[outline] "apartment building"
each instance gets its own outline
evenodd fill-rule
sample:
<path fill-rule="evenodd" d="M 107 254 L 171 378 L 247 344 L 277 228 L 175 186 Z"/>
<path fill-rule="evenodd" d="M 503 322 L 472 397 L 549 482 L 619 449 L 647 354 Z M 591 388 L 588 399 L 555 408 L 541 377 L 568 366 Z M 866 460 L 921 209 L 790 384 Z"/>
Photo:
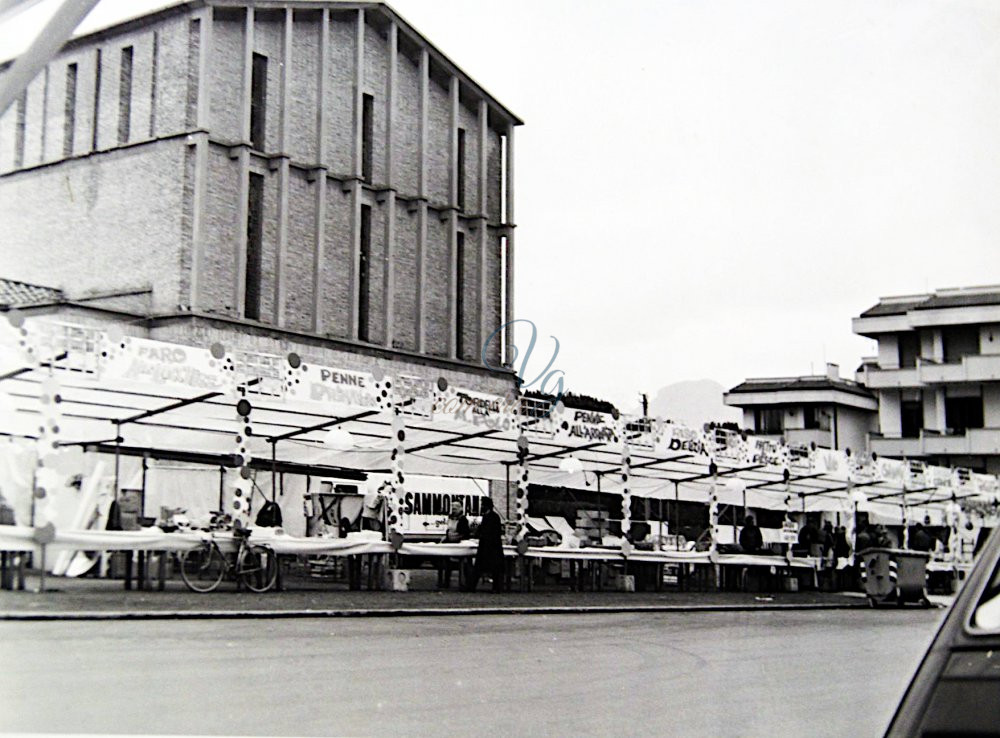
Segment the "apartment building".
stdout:
<path fill-rule="evenodd" d="M 874 395 L 855 381 L 840 378 L 838 364 L 827 364 L 826 374 L 794 377 L 748 379 L 723 394 L 725 404 L 743 409 L 742 427 L 758 436 L 783 439 L 790 444 L 832 449 L 867 450 L 868 433 L 876 428 L 878 404 Z"/>
<path fill-rule="evenodd" d="M 856 378 L 878 397 L 878 432 L 871 435 L 871 450 L 887 457 L 919 459 L 935 464 L 962 467 L 981 472 L 1000 473 L 1000 286 L 937 290 L 926 294 L 885 297 L 853 319 L 853 332 L 878 341 L 878 356 L 864 360 Z"/>

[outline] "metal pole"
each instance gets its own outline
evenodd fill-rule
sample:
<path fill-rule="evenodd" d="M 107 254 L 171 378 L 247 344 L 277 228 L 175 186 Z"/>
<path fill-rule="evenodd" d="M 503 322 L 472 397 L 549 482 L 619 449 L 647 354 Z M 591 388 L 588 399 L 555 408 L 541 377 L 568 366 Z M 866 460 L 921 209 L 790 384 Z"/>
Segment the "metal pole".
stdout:
<path fill-rule="evenodd" d="M 148 457 L 143 453 L 142 460 L 141 496 L 140 499 L 140 511 L 139 513 L 140 517 L 145 517 L 145 506 L 146 484 L 147 479 Z"/>
<path fill-rule="evenodd" d="M 119 492 L 120 453 L 121 435 L 121 427 L 120 423 L 116 423 L 115 467 L 114 502 L 118 502 Z"/>
<path fill-rule="evenodd" d="M 508 522 L 510 519 L 510 464 L 505 464 L 506 488 L 505 487 L 506 510 L 506 518 Z"/>
<path fill-rule="evenodd" d="M 277 497 L 276 474 L 276 440 L 271 440 L 271 470 L 272 492 L 272 501 L 276 501 Z"/>
<path fill-rule="evenodd" d="M 675 528 L 675 547 L 678 552 L 680 550 L 679 541 L 679 483 L 674 480 L 675 496 L 675 508 L 674 512 Z"/>
<path fill-rule="evenodd" d="M 224 512 L 224 485 L 225 467 L 220 466 L 219 491 L 218 510 L 220 514 Z"/>

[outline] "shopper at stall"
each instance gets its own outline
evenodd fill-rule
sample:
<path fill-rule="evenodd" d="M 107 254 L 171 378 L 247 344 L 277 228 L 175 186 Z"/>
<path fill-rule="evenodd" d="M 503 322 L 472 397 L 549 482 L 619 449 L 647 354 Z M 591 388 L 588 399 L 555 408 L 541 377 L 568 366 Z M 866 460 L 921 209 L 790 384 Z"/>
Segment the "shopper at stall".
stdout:
<path fill-rule="evenodd" d="M 444 543 L 456 543 L 466 540 L 470 537 L 470 527 L 461 502 L 457 500 L 452 502 L 451 509 L 446 524 L 446 532 L 439 542 Z M 459 560 L 451 557 L 445 557 L 442 562 L 439 580 L 439 585 L 444 588 L 450 588 L 452 572 L 459 564 Z"/>
<path fill-rule="evenodd" d="M 845 559 L 849 557 L 851 549 L 850 544 L 847 538 L 846 530 L 846 526 L 837 526 L 834 536 L 834 555 L 836 559 Z"/>
<path fill-rule="evenodd" d="M 378 531 L 382 530 L 382 523 L 384 500 L 383 489 L 384 485 L 376 490 L 370 490 L 363 499 L 361 519 L 361 526 L 362 530 L 373 530 Z"/>
<path fill-rule="evenodd" d="M 820 551 L 816 550 L 820 542 L 820 532 L 812 522 L 807 518 L 799 532 L 798 537 L 798 545 L 797 550 L 803 555 L 807 556 L 811 555 L 820 556 Z"/>
<path fill-rule="evenodd" d="M 922 523 L 917 522 L 913 528 L 909 536 L 909 545 L 910 549 L 920 551 L 931 551 L 933 547 L 933 541 L 931 537 L 926 531 Z"/>
<path fill-rule="evenodd" d="M 875 541 L 867 525 L 862 525 L 858 530 L 856 534 L 855 545 L 855 551 L 860 553 L 875 545 Z"/>
<path fill-rule="evenodd" d="M 763 538 L 760 528 L 756 525 L 754 517 L 751 514 L 745 517 L 745 524 L 739 535 L 739 543 L 742 550 L 747 553 L 758 553 L 763 546 Z"/>
<path fill-rule="evenodd" d="M 502 540 L 502 522 L 495 510 L 491 499 L 487 497 L 482 500 L 481 506 L 482 518 L 478 528 L 477 535 L 479 540 L 477 553 L 473 570 L 467 587 L 467 591 L 475 591 L 481 576 L 486 573 L 492 577 L 492 590 L 496 593 L 503 591 L 505 575 L 505 567 Z"/>
<path fill-rule="evenodd" d="M 828 519 L 824 524 L 820 536 L 820 542 L 822 546 L 822 555 L 824 559 L 830 558 L 834 548 L 835 542 L 835 532 L 831 523 Z"/>

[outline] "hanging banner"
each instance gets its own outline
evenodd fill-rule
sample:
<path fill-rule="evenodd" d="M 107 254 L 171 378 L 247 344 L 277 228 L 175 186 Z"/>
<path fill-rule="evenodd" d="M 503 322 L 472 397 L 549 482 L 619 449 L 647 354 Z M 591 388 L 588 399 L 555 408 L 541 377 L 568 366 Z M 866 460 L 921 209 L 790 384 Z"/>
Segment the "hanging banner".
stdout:
<path fill-rule="evenodd" d="M 519 401 L 516 395 L 504 396 L 484 393 L 450 385 L 442 379 L 435 387 L 433 410 L 434 420 L 451 421 L 460 425 L 481 426 L 488 429 L 507 430 L 516 427 Z"/>
<path fill-rule="evenodd" d="M 679 424 L 668 423 L 664 425 L 661 450 L 674 453 L 679 452 L 686 452 L 701 455 L 708 455 L 703 433 Z"/>
<path fill-rule="evenodd" d="M 215 358 L 210 350 L 127 336 L 116 337 L 110 334 L 102 343 L 102 363 L 100 373 L 102 381 L 121 379 L 159 385 L 168 385 L 202 392 L 215 390 L 224 391 L 231 382 L 227 376 L 226 361 L 222 358 Z"/>
<path fill-rule="evenodd" d="M 566 408 L 562 413 L 562 417 L 556 427 L 556 438 L 570 445 L 580 445 L 592 443 L 601 443 L 609 445 L 616 445 L 620 442 L 616 420 L 612 414 L 588 410 Z"/>
<path fill-rule="evenodd" d="M 296 368 L 298 382 L 290 384 L 286 393 L 290 399 L 294 399 L 341 406 L 369 409 L 383 408 L 389 390 L 381 386 L 372 373 L 355 371 L 308 364 L 303 364 Z"/>

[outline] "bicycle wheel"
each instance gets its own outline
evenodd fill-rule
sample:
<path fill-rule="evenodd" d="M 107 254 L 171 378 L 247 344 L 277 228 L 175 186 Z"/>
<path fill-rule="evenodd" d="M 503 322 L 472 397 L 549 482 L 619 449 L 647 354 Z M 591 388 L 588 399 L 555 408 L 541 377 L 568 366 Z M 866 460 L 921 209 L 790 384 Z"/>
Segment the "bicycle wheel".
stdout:
<path fill-rule="evenodd" d="M 269 590 L 274 584 L 277 577 L 277 555 L 267 547 L 249 545 L 244 547 L 240 554 L 237 566 L 237 572 L 239 581 L 252 591 L 260 593 Z"/>
<path fill-rule="evenodd" d="M 184 552 L 180 555 L 181 565 L 180 569 L 182 578 L 186 585 L 193 591 L 201 593 L 210 592 L 217 588 L 223 577 L 226 569 L 226 564 L 224 556 L 215 543 L 207 543 L 200 548 L 190 551 Z"/>

